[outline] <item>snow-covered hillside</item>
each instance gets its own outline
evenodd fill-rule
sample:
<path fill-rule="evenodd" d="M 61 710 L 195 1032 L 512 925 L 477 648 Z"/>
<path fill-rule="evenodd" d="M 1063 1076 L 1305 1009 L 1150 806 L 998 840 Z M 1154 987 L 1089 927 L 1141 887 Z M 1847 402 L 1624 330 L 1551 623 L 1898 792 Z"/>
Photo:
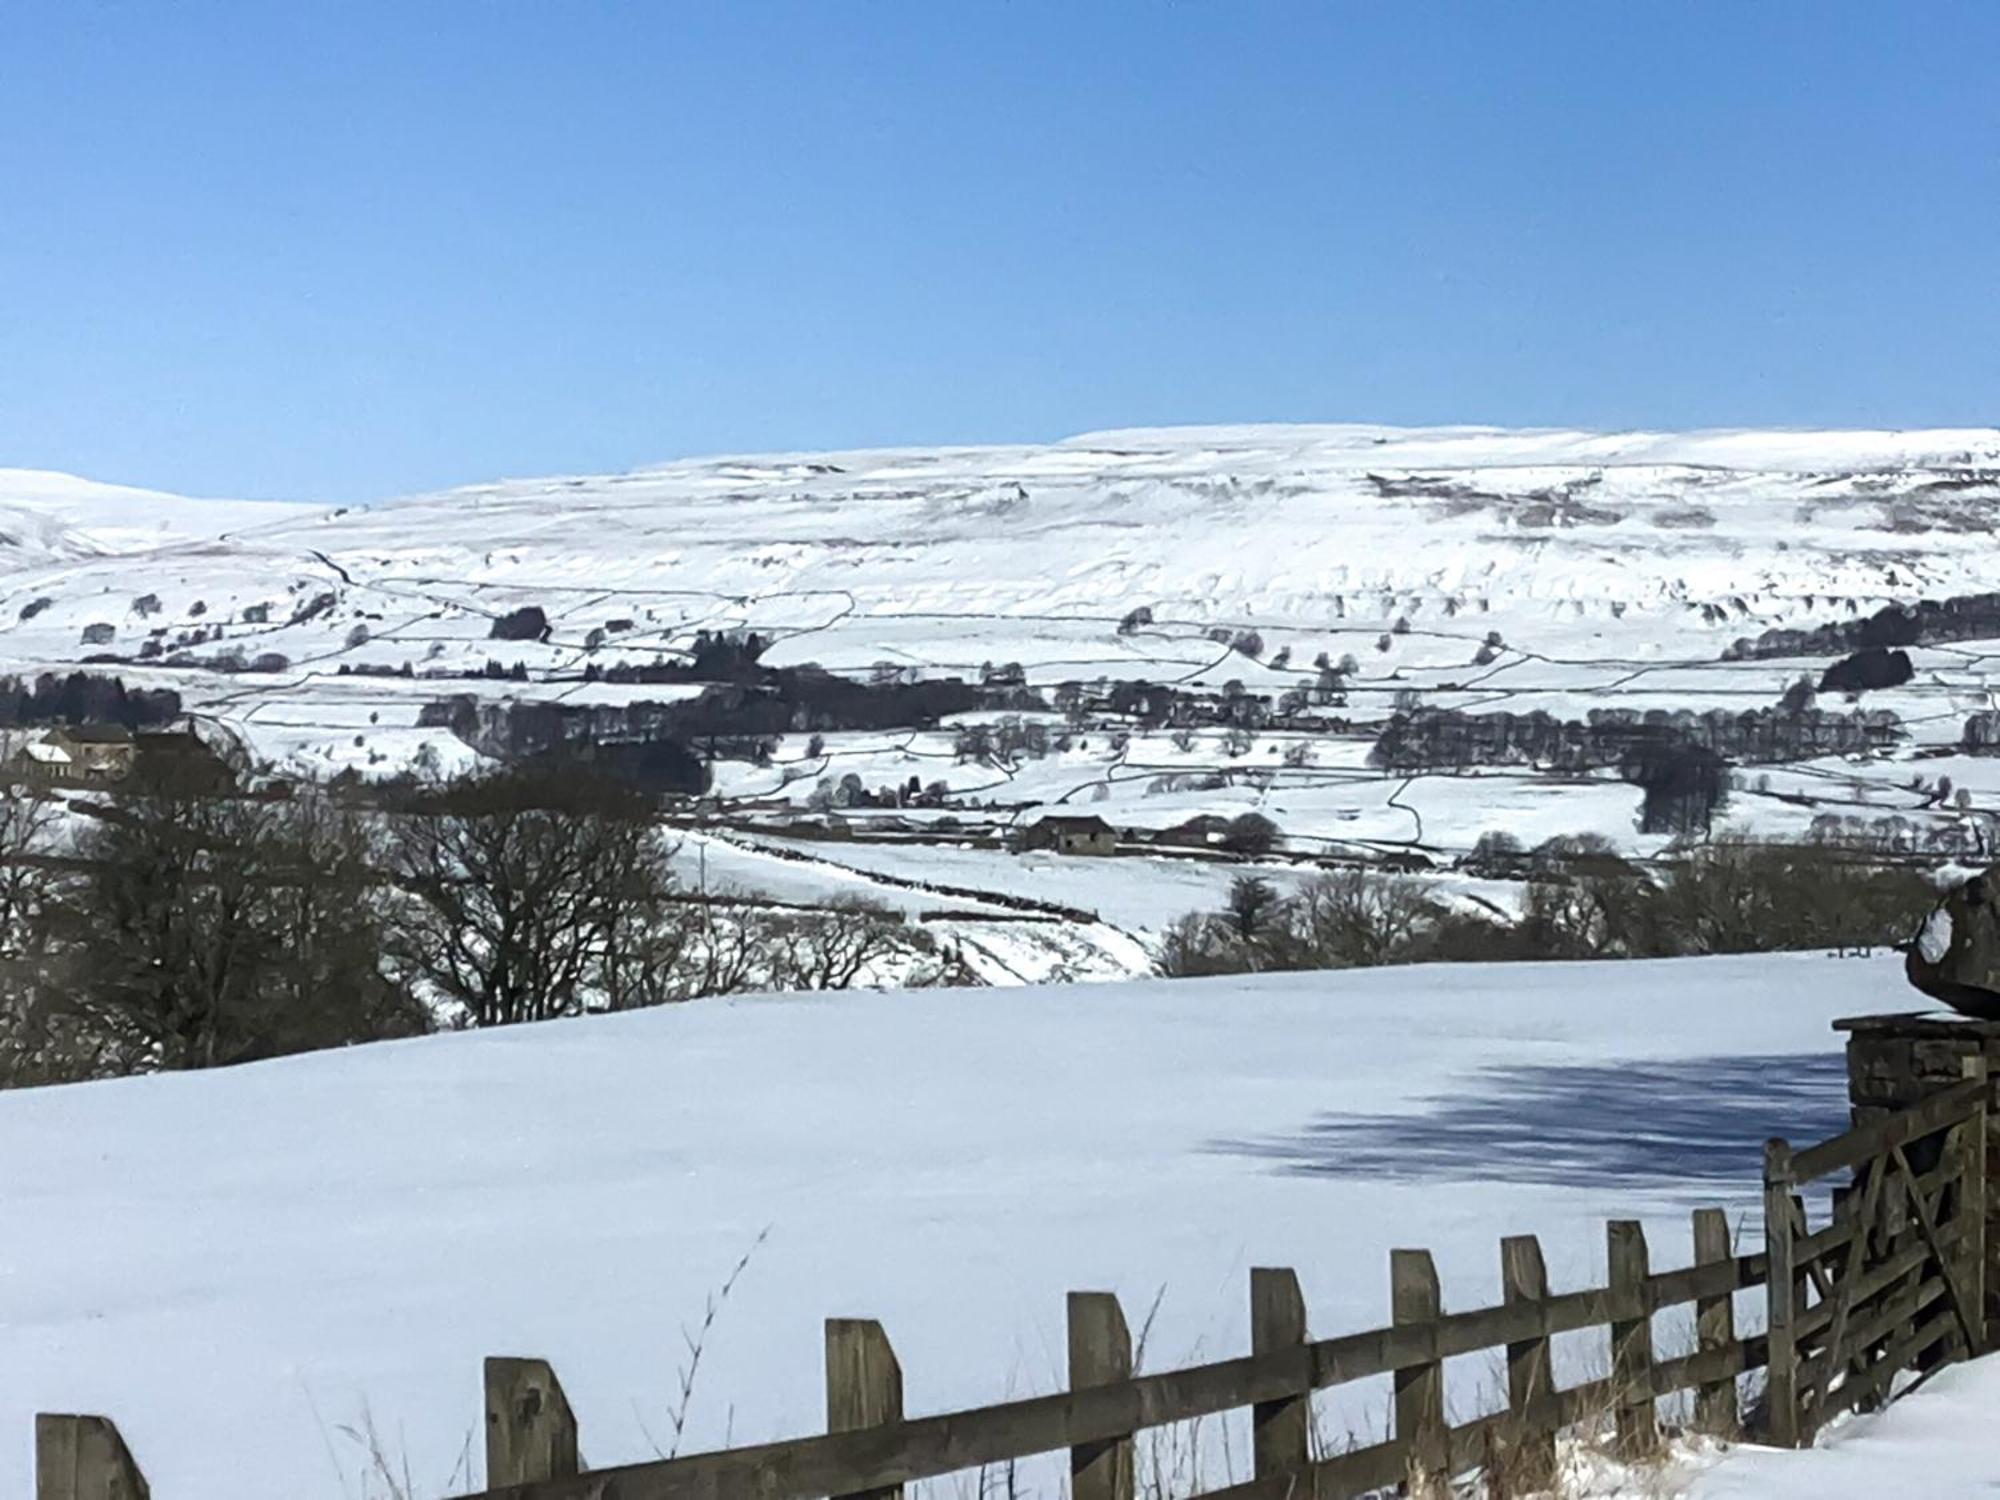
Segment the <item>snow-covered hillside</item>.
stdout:
<path fill-rule="evenodd" d="M 548 1356 L 568 1386 L 591 1463 L 639 1460 L 670 1444 L 681 1336 L 747 1251 L 751 1257 L 707 1336 L 683 1449 L 811 1431 L 821 1422 L 820 1319 L 880 1316 L 900 1352 L 913 1413 L 1059 1386 L 1067 1289 L 1114 1289 L 1136 1328 L 1158 1297 L 1145 1359 L 1160 1368 L 1245 1349 L 1248 1267 L 1295 1265 L 1318 1332 L 1360 1329 L 1385 1321 L 1389 1248 L 1425 1244 L 1437 1253 L 1448 1309 L 1496 1302 L 1501 1235 L 1540 1233 L 1556 1288 L 1602 1280 L 1605 1217 L 1643 1216 L 1658 1266 L 1687 1263 L 1689 1207 L 1723 1203 L 1754 1233 L 1761 1141 L 1772 1132 L 1813 1139 L 1844 1127 L 1844 1067 L 1831 1019 L 1902 1000 L 1893 964 L 1816 956 L 1353 972 L 1223 981 L 716 1001 L 625 1016 L 359 1048 L 240 1069 L 0 1094 L 0 1433 L 0 1487 L 24 1494 L 30 1417 L 37 1408 L 112 1414 L 161 1496 L 349 1498 L 371 1493 L 364 1428 L 430 1497 L 476 1482 L 479 1359 L 497 1352 Z M 1328 1404 L 1329 1432 L 1379 1430 L 1385 1393 L 1367 1386 Z M 1485 1399 L 1493 1371 L 1471 1359 L 1452 1367 L 1454 1409 Z M 1569 1379 L 1603 1352 L 1577 1340 Z"/>
<path fill-rule="evenodd" d="M 883 660 L 940 671 L 1018 660 L 1045 681 L 1061 670 L 1183 680 L 1214 666 L 1260 675 L 1175 630 L 1118 638 L 1103 630 L 1139 605 L 1181 621 L 1244 623 L 1365 646 L 1404 615 L 1414 638 L 1378 667 L 1417 682 L 1464 661 L 1443 643 L 1477 644 L 1494 628 L 1543 658 L 1713 661 L 1736 634 L 1847 615 L 1885 603 L 1994 587 L 1988 536 L 2000 489 L 2000 432 L 1597 434 L 1463 429 L 1254 427 L 1115 432 L 1044 446 L 789 455 L 681 462 L 631 474 L 495 483 L 364 509 L 316 513 L 195 551 L 163 569 L 164 622 L 243 623 L 235 638 L 318 664 L 483 661 L 491 617 L 524 601 L 545 607 L 555 629 L 531 666 L 580 665 L 589 631 L 629 618 L 599 659 L 673 657 L 698 627 L 756 629 L 782 638 L 774 660 L 866 669 Z M 75 624 L 141 578 L 112 560 L 11 581 L 13 593 L 54 592 L 63 608 L 5 624 L 9 654 L 53 661 L 73 653 Z M 332 590 L 337 606 L 301 622 L 240 620 L 245 606 L 288 604 L 307 587 Z M 342 649 L 354 622 L 373 620 L 373 650 Z M 1533 680 L 1532 655 L 1505 675 Z"/>
<path fill-rule="evenodd" d="M 60 560 L 147 552 L 162 547 L 215 540 L 223 536 L 317 513 L 320 507 L 282 502 L 191 499 L 159 491 L 102 483 L 52 471 L 0 467 L 0 566 L 25 568 Z"/>
<path fill-rule="evenodd" d="M 1497 622 L 1661 655 L 1685 632 L 1725 645 L 1728 631 L 1835 615 L 1924 591 L 1949 595 L 1992 585 L 1985 541 L 2000 488 L 2000 431 L 1641 435 L 1273 426 L 1099 433 L 1045 446 L 789 455 L 689 461 L 624 475 L 502 482 L 267 528 L 239 544 L 242 577 L 213 579 L 211 609 L 281 597 L 295 565 L 341 588 L 344 604 L 406 628 L 428 614 L 484 620 L 522 593 L 550 609 L 557 646 L 580 650 L 585 634 L 638 600 L 643 621 L 616 648 L 643 655 L 678 645 L 700 625 L 769 629 L 787 637 L 787 657 L 865 668 L 884 658 L 940 669 L 991 660 L 1059 660 L 1068 635 L 1038 617 L 1111 623 L 1139 604 L 1186 617 L 1371 635 L 1398 617 L 1476 641 Z M 1141 641 L 1089 666 L 1107 669 L 1122 655 L 1128 675 L 1198 667 L 1213 656 Z M 1725 620 L 1681 618 L 1720 604 Z M 301 642 L 342 634 L 327 620 Z M 459 633 L 403 632 L 423 644 Z"/>
<path fill-rule="evenodd" d="M 368 508 L 307 513 L 140 504 L 127 492 L 78 491 L 49 512 L 55 532 L 0 559 L 0 672 L 91 662 L 137 683 L 169 687 L 283 774 L 390 774 L 428 753 L 447 766 L 475 765 L 529 703 L 684 740 L 708 765 L 719 821 L 754 839 L 789 836 L 790 813 L 831 802 L 852 830 L 955 821 L 983 838 L 950 858 L 963 885 L 1015 892 L 1041 879 L 993 844 L 1047 811 L 1095 814 L 1141 843 L 1197 819 L 1258 811 L 1279 823 L 1293 857 L 1410 855 L 1448 866 L 1489 830 L 1524 839 L 1593 832 L 1644 855 L 1665 841 L 1637 831 L 1640 794 L 1614 763 L 1558 771 L 1515 753 L 1474 766 L 1383 767 L 1373 753 L 1391 715 L 1420 708 L 1486 715 L 1765 711 L 1848 655 L 1855 629 L 1881 609 L 2000 594 L 2000 431 L 1626 433 L 1316 426 L 1120 430 L 1045 445 L 774 455 L 682 461 L 630 474 L 497 482 Z M 1910 645 L 1910 679 L 1818 706 L 1881 721 L 1845 743 L 1736 765 L 1726 825 L 1794 838 L 1829 823 L 1908 852 L 1984 859 L 2000 845 L 2000 758 L 1966 751 L 1968 720 L 1993 710 L 2000 604 L 1990 600 Z M 817 664 L 883 694 L 967 685 L 941 712 L 886 710 L 853 720 L 791 703 L 764 717 L 718 708 L 712 691 L 747 677 L 704 675 L 702 641 L 756 636 L 763 675 Z M 1159 899 L 1116 900 L 1118 935 L 1073 929 L 1018 971 L 1120 972 L 1167 918 Z M 98 555 L 154 511 L 199 540 L 138 554 Z M 880 878 L 832 844 L 813 850 L 831 891 Z M 79 482 L 16 475 L 0 494 L 63 496 Z M 462 695 L 487 707 L 483 740 L 441 706 Z M 1147 890 L 1227 881 L 1183 867 L 1164 881 L 1132 868 Z"/>

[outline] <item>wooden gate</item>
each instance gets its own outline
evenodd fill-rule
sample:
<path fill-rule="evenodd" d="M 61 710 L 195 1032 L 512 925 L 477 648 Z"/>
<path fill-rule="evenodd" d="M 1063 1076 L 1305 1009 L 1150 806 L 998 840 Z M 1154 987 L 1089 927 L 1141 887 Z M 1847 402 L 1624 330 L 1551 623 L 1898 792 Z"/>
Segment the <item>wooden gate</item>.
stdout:
<path fill-rule="evenodd" d="M 1986 1349 L 1985 1308 L 1986 1137 L 1990 1087 L 1983 1058 L 1967 1059 L 1964 1079 L 1911 1108 L 1795 1153 L 1782 1139 L 1768 1142 L 1764 1167 L 1769 1313 L 1768 1419 L 1770 1440 L 1783 1447 L 1809 1444 L 1822 1424 L 1839 1412 L 1879 1404 L 1901 1370 L 1925 1371 Z M 1851 1177 L 1833 1187 L 1827 1223 L 1813 1229 L 1801 1190 L 1840 1173 Z"/>

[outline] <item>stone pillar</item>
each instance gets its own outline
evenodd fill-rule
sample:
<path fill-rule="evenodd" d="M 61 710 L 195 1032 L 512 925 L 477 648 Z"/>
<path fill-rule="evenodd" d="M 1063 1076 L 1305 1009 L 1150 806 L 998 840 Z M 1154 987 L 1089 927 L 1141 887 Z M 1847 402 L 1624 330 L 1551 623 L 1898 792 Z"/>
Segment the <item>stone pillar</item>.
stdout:
<path fill-rule="evenodd" d="M 1865 1124 L 1917 1103 L 1932 1092 L 1962 1080 L 1964 1059 L 1983 1055 L 1993 1076 L 2000 1077 L 2000 1021 L 1981 1021 L 1942 1011 L 1854 1017 L 1833 1022 L 1835 1030 L 1846 1034 L 1851 1112 L 1855 1126 Z M 1989 1114 L 1986 1167 L 1989 1181 L 1987 1243 L 1988 1248 L 1986 1325 L 1989 1347 L 2000 1332 L 2000 1265 L 1994 1258 L 2000 1247 L 2000 1157 L 2000 1109 Z M 1912 1165 L 1920 1172 L 1931 1164 L 1913 1156 Z"/>

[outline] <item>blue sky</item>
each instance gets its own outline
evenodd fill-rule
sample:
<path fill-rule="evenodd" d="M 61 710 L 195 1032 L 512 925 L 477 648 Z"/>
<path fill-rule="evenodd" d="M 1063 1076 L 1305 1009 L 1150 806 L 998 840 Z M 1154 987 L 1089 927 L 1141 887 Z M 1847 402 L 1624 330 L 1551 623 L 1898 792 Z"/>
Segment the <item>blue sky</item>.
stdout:
<path fill-rule="evenodd" d="M 0 9 L 0 461 L 202 493 L 365 499 L 510 474 L 605 470 L 718 450 L 1052 438 L 1099 426 L 1241 420 L 1477 421 L 1598 426 L 1987 424 L 2000 414 L 2000 5 L 1897 3 L 1143 3 L 970 0 L 587 4 L 12 0 Z"/>

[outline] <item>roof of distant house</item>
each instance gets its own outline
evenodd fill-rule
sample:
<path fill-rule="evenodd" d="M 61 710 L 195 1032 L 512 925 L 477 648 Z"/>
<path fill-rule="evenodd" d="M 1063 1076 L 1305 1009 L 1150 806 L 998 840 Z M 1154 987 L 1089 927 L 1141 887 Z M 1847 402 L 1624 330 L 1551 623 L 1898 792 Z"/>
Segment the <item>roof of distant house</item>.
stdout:
<path fill-rule="evenodd" d="M 134 741 L 143 749 L 176 752 L 207 751 L 215 754 L 214 747 L 190 726 L 176 726 L 142 731 Z"/>
<path fill-rule="evenodd" d="M 66 728 L 65 732 L 72 741 L 81 744 L 129 744 L 133 742 L 133 733 L 124 725 L 112 723 L 97 723 Z"/>
<path fill-rule="evenodd" d="M 1062 832 L 1115 834 L 1116 830 L 1100 817 L 1093 815 L 1050 814 L 1039 818 L 1033 826 Z"/>

